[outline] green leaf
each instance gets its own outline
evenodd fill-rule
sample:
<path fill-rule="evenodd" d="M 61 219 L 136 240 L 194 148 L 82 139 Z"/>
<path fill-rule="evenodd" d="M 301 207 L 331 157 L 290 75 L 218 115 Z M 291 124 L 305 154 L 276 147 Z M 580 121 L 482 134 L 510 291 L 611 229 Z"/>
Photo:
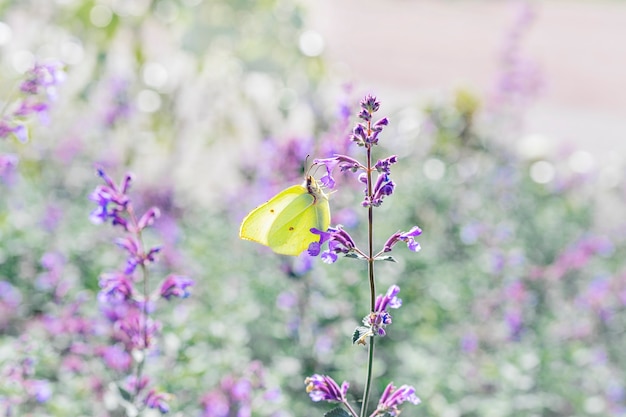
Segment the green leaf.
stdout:
<path fill-rule="evenodd" d="M 366 334 L 370 332 L 370 328 L 364 326 L 360 326 L 355 329 L 354 334 L 353 332 L 352 343 L 354 344 Z"/>
<path fill-rule="evenodd" d="M 350 252 L 346 254 L 345 253 L 344 257 L 349 258 L 356 259 L 360 259 L 365 260 L 366 258 L 359 254 L 354 252 Z"/>
<path fill-rule="evenodd" d="M 380 256 L 375 258 L 375 260 L 379 260 L 393 262 L 398 262 L 392 256 L 388 255 L 386 256 Z"/>
<path fill-rule="evenodd" d="M 337 407 L 328 412 L 329 413 L 324 414 L 324 417 L 350 417 L 350 414 L 343 409 L 338 407 Z"/>

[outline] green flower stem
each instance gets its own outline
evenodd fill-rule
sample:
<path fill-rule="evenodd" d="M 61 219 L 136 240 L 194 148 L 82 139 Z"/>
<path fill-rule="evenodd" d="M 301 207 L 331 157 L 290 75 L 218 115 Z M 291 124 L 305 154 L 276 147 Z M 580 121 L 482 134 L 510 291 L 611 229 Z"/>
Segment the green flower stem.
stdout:
<path fill-rule="evenodd" d="M 373 208 L 371 203 L 368 208 L 368 273 L 370 288 L 370 311 L 374 313 L 375 307 L 376 293 L 375 288 L 373 246 Z M 369 337 L 370 341 L 368 351 L 368 356 L 367 373 L 364 391 L 363 400 L 360 416 L 365 417 L 367 414 L 368 405 L 371 387 L 373 369 L 374 347 L 374 337 Z M 371 202 L 372 190 L 372 177 L 371 154 L 371 145 L 367 147 L 367 180 L 368 194 Z M 368 121 L 368 131 L 370 127 Z"/>

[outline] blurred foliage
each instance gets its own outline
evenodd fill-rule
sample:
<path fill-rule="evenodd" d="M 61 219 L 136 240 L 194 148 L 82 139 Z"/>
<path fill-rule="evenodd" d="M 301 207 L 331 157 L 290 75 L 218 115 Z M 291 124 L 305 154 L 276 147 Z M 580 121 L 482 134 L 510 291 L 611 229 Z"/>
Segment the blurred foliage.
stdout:
<path fill-rule="evenodd" d="M 158 352 L 147 364 L 148 373 L 172 394 L 172 415 L 201 415 L 201 399 L 228 375 L 243 375 L 255 359 L 265 365 L 267 390 L 279 386 L 281 397 L 269 402 L 260 389 L 253 403 L 254 416 L 321 415 L 331 405 L 312 404 L 304 390 L 304 377 L 319 372 L 350 383 L 354 402 L 359 400 L 365 375 L 366 350 L 351 344 L 351 334 L 369 308 L 364 264 L 346 258 L 333 265 L 317 264 L 309 271 L 298 266 L 301 259 L 283 258 L 236 237 L 240 217 L 269 193 L 280 179 L 291 181 L 301 173 L 304 157 L 326 157 L 317 150 L 347 147 L 347 128 L 334 111 L 336 96 L 321 58 L 303 56 L 297 45 L 306 24 L 301 6 L 290 1 L 17 1 L 0 2 L 0 19 L 12 27 L 13 40 L 2 48 L 2 97 L 9 97 L 9 80 L 19 79 L 16 60 L 29 50 L 38 60 L 54 57 L 68 62 L 68 79 L 46 125 L 32 123 L 31 144 L 0 143 L 0 149 L 20 154 L 19 177 L 11 184 L 0 184 L 0 282 L 5 283 L 0 294 L 0 376 L 25 361 L 35 361 L 29 380 L 49 380 L 52 394 L 42 403 L 22 385 L 0 381 L 0 399 L 17 398 L 18 415 L 118 416 L 116 398 L 106 383 L 126 376 L 108 367 L 88 347 L 107 345 L 97 301 L 98 275 L 123 263 L 110 229 L 89 224 L 89 193 L 97 184 L 93 164 L 105 165 L 116 178 L 131 169 L 138 177 L 132 192 L 139 207 L 159 206 L 164 213 L 151 240 L 164 242 L 162 270 L 175 269 L 196 279 L 192 298 L 161 307 L 157 313 L 164 326 Z M 377 345 L 375 399 L 389 381 L 414 385 L 423 404 L 403 414 L 455 417 L 626 415 L 625 335 L 626 278 L 623 221 L 604 214 L 606 203 L 623 212 L 623 184 L 606 190 L 593 171 L 584 175 L 567 168 L 567 155 L 546 156 L 540 161 L 521 158 L 497 139 L 516 135 L 496 129 L 475 95 L 464 90 L 441 102 L 395 110 L 381 142 L 380 158 L 396 152 L 401 159 L 391 172 L 398 189 L 375 214 L 377 240 L 416 224 L 423 229 L 421 254 L 396 249 L 397 264 L 377 264 L 378 293 L 395 283 L 401 287 L 402 308 L 393 312 L 393 324 Z M 333 214 L 357 238 L 366 212 L 352 211 L 363 194 L 355 179 L 347 177 L 331 199 Z M 42 285 L 42 256 L 59 253 L 64 263 L 55 286 Z M 531 176 L 537 161 L 554 167 L 555 177 L 544 183 Z"/>

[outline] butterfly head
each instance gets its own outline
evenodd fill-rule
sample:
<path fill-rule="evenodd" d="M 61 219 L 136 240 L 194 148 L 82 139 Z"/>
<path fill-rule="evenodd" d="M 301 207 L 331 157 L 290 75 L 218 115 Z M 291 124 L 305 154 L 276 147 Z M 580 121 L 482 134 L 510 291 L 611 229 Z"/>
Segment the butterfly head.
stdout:
<path fill-rule="evenodd" d="M 304 185 L 308 193 L 314 197 L 314 204 L 319 201 L 323 199 L 328 199 L 328 196 L 324 192 L 316 179 L 312 175 L 307 175 Z"/>

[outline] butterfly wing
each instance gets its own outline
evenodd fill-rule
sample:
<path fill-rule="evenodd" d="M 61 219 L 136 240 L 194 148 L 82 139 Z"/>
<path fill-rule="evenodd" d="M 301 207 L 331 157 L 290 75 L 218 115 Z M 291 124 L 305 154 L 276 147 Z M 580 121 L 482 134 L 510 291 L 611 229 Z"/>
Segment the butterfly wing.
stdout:
<path fill-rule="evenodd" d="M 285 209 L 289 206 L 299 197 L 303 195 L 308 195 L 306 188 L 301 185 L 295 185 L 284 190 L 273 197 L 265 203 L 259 206 L 247 215 L 242 222 L 239 234 L 240 238 L 253 241 L 267 246 L 271 246 L 268 239 L 269 234 L 278 217 L 281 216 Z"/>
<path fill-rule="evenodd" d="M 268 245 L 277 253 L 296 256 L 301 254 L 313 242 L 318 240 L 319 236 L 310 232 L 310 228 L 316 228 L 324 231 L 328 229 L 330 222 L 330 210 L 327 198 L 316 198 L 307 191 L 295 199 L 281 212 L 270 229 L 268 235 Z"/>

